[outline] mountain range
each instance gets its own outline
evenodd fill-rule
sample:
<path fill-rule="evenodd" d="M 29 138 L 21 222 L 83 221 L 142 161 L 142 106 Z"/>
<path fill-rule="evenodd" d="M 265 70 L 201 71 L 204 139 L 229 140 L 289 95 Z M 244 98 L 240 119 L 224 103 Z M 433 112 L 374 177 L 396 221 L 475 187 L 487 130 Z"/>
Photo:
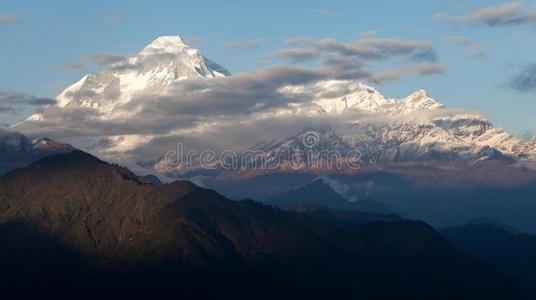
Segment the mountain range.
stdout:
<path fill-rule="evenodd" d="M 109 164 L 79 150 L 68 153 L 52 155 L 0 177 L 0 258 L 2 294 L 9 297 L 102 298 L 124 297 L 133 298 L 161 297 L 172 298 L 224 298 L 235 299 L 258 298 L 303 298 L 324 299 L 335 295 L 354 298 L 373 299 L 409 298 L 416 299 L 473 299 L 478 296 L 488 299 L 523 299 L 521 292 L 489 266 L 452 248 L 433 228 L 421 222 L 367 215 L 326 213 L 318 215 L 319 208 L 304 213 L 284 211 L 252 201 L 231 201 L 215 192 L 184 181 L 156 185 L 122 167 Z"/>
<path fill-rule="evenodd" d="M 135 56 L 115 58 L 96 75 L 89 74 L 57 95 L 58 104 L 44 108 L 12 128 L 37 140 L 45 134 L 110 161 L 166 176 L 169 181 L 177 178 L 188 179 L 202 186 L 214 189 L 232 199 L 250 198 L 265 201 L 306 186 L 322 175 L 352 189 L 354 204 L 368 199 L 386 206 L 392 211 L 424 220 L 438 226 L 459 224 L 486 214 L 529 232 L 536 232 L 536 224 L 529 212 L 533 205 L 530 200 L 536 185 L 536 141 L 521 139 L 495 126 L 484 116 L 478 113 L 448 108 L 421 89 L 402 99 L 387 98 L 377 89 L 357 80 L 323 79 L 305 85 L 288 78 L 277 91 L 277 97 L 295 101 L 291 105 L 257 111 L 248 119 L 240 120 L 241 114 L 219 119 L 234 96 L 246 98 L 230 110 L 238 110 L 255 99 L 248 98 L 249 92 L 236 87 L 244 85 L 252 90 L 263 83 L 248 74 L 232 74 L 175 35 L 156 38 Z M 291 161 L 283 157 L 274 169 L 260 169 L 246 163 L 234 169 L 217 168 L 208 170 L 200 166 L 196 156 L 192 167 L 170 165 L 164 155 L 171 149 L 176 149 L 178 143 L 203 138 L 203 134 L 215 133 L 204 141 L 224 149 L 236 141 L 231 138 L 257 121 L 267 119 L 284 125 L 275 137 L 253 134 L 247 141 L 248 146 L 238 149 L 238 155 L 261 152 L 265 154 L 268 161 L 274 160 L 273 154 L 292 149 L 306 154 L 301 157 L 306 163 L 314 161 L 318 154 L 335 152 L 344 157 L 358 153 L 357 168 L 328 169 L 324 168 L 289 167 Z M 192 108 L 199 95 L 212 92 L 222 96 L 199 108 Z M 172 119 L 161 119 L 159 112 L 172 111 Z M 238 119 L 239 127 L 227 127 L 229 119 Z M 203 117 L 204 112 L 215 107 L 218 114 Z M 193 113 L 182 118 L 177 107 Z M 218 138 L 223 131 L 229 134 Z M 33 158 L 17 166 L 32 162 Z M 156 119 L 145 123 L 152 116 Z M 224 162 L 216 161 L 218 167 Z"/>
<path fill-rule="evenodd" d="M 434 160 L 471 164 L 488 159 L 509 159 L 517 161 L 536 161 L 536 142 L 520 139 L 500 128 L 496 128 L 487 118 L 478 113 L 451 109 L 429 96 L 425 90 L 419 90 L 402 99 L 386 98 L 376 89 L 361 82 L 352 80 L 321 80 L 312 84 L 302 85 L 290 82 L 280 89 L 280 94 L 289 99 L 306 95 L 311 101 L 272 111 L 260 112 L 256 118 L 278 115 L 294 119 L 304 117 L 321 119 L 332 118 L 339 120 L 337 128 L 322 129 L 317 134 L 328 142 L 327 148 L 345 153 L 349 149 L 358 150 L 365 162 L 380 164 L 411 161 Z M 213 80 L 233 76 L 221 66 L 202 55 L 200 51 L 188 45 L 179 36 L 164 36 L 156 39 L 135 56 L 118 59 L 107 66 L 97 75 L 89 74 L 57 95 L 58 109 L 87 109 L 100 120 L 112 120 L 116 123 L 134 118 L 141 108 L 135 105 L 140 101 L 151 101 L 151 95 L 172 98 L 183 82 Z M 134 151 L 170 134 L 172 130 L 159 135 L 139 132 L 70 140 L 74 146 L 97 153 L 113 153 L 117 156 Z M 303 133 L 297 133 L 283 140 L 251 141 L 252 148 L 265 151 L 273 151 L 297 142 Z M 35 113 L 13 129 L 33 136 L 47 117 L 46 111 Z M 173 173 L 163 163 L 156 163 L 155 168 L 159 172 Z M 144 161 L 158 161 L 159 157 L 148 158 Z M 180 103 L 186 99 L 174 99 Z"/>
<path fill-rule="evenodd" d="M 536 276 L 536 236 L 524 233 L 513 231 L 511 227 L 498 225 L 489 220 L 475 220 L 463 226 L 446 228 L 441 231 L 442 236 L 447 240 L 457 249 L 480 259 L 493 266 L 508 278 L 533 295 L 536 295 L 536 289 L 534 286 L 533 281 Z"/>
<path fill-rule="evenodd" d="M 156 39 L 141 51 L 138 55 L 114 61 L 98 75 L 88 74 L 62 92 L 57 97 L 59 107 L 85 107 L 94 108 L 107 114 L 107 118 L 124 112 L 120 112 L 121 106 L 133 100 L 137 95 L 154 93 L 165 94 L 174 82 L 188 79 L 223 77 L 231 74 L 219 65 L 203 56 L 198 49 L 193 48 L 183 42 L 179 36 L 164 36 Z M 42 117 L 38 113 L 31 116 L 30 120 L 37 120 Z"/>

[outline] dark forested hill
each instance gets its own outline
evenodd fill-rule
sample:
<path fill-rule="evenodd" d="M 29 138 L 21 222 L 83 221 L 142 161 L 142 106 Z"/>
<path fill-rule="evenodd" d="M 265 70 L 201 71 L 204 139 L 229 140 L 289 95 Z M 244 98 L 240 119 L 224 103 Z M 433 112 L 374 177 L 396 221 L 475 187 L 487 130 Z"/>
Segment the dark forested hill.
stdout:
<path fill-rule="evenodd" d="M 519 299 L 517 291 L 491 268 L 452 249 L 434 229 L 422 222 L 395 220 L 358 223 L 330 222 L 298 212 L 287 212 L 250 201 L 230 201 L 213 191 L 180 181 L 162 185 L 155 185 L 123 168 L 109 164 L 81 151 L 45 157 L 25 168 L 16 170 L 0 178 L 0 289 L 2 295 L 29 296 L 44 298 L 102 298 L 235 299 L 281 298 L 294 299 L 347 297 L 364 299 Z"/>
<path fill-rule="evenodd" d="M 471 222 L 465 226 L 449 228 L 442 231 L 443 236 L 456 248 L 466 253 L 479 258 L 483 261 L 492 265 L 509 279 L 517 284 L 522 288 L 536 297 L 536 287 L 534 283 L 536 282 L 536 236 L 517 232 L 510 227 L 487 219 L 479 219 Z"/>

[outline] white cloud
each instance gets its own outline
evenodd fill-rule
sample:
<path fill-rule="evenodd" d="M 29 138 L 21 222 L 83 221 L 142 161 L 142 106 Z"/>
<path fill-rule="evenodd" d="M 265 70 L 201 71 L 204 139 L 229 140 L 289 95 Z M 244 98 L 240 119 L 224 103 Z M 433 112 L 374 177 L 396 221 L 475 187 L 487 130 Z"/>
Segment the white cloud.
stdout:
<path fill-rule="evenodd" d="M 347 43 L 342 43 L 332 39 L 316 39 L 301 37 L 296 37 L 285 40 L 286 45 L 297 45 L 310 47 L 326 53 L 335 53 L 344 56 L 354 56 L 369 60 L 386 60 L 397 56 L 416 57 L 420 56 L 425 59 L 430 61 L 435 60 L 435 52 L 430 42 L 414 40 L 392 39 L 366 38 Z"/>
<path fill-rule="evenodd" d="M 275 55 L 281 57 L 290 59 L 294 61 L 299 62 L 309 60 L 316 57 L 322 52 L 318 49 L 312 48 L 287 48 L 289 49 L 284 49 L 276 52 Z"/>
<path fill-rule="evenodd" d="M 437 20 L 460 24 L 466 24 L 492 26 L 503 26 L 529 24 L 536 24 L 536 11 L 535 7 L 526 6 L 520 1 L 514 1 L 512 2 L 507 2 L 502 4 L 482 7 L 475 9 L 470 13 L 465 15 L 453 16 L 450 13 L 442 12 L 437 13 L 432 17 Z"/>
<path fill-rule="evenodd" d="M 172 85 L 166 93 L 133 95 L 132 100 L 113 108 L 117 112 L 128 112 L 128 118 L 107 116 L 95 109 L 84 107 L 50 107 L 39 112 L 45 121 L 23 123 L 16 129 L 32 136 L 46 136 L 66 141 L 67 138 L 129 136 L 127 135 L 158 136 L 151 144 L 135 150 L 136 155 L 145 156 L 165 148 L 182 139 L 196 144 L 217 143 L 222 147 L 234 147 L 245 146 L 261 139 L 282 137 L 312 125 L 326 124 L 333 128 L 342 127 L 347 117 L 358 117 L 354 115 L 314 117 L 295 113 L 297 109 L 312 110 L 319 93 L 313 88 L 307 88 L 295 93 L 284 92 L 284 87 L 299 86 L 311 87 L 320 81 L 335 79 L 381 83 L 387 80 L 394 80 L 408 74 L 427 76 L 443 72 L 443 66 L 432 63 L 414 63 L 405 59 L 422 51 L 432 49 L 431 43 L 421 41 L 410 41 L 395 39 L 367 39 L 347 44 L 340 43 L 334 40 L 317 40 L 303 39 L 304 48 L 321 53 L 320 64 L 313 66 L 290 65 L 286 64 L 266 67 L 253 72 L 236 74 L 228 77 L 203 80 L 182 80 Z M 383 60 L 390 58 L 402 58 L 403 66 L 379 75 L 367 66 L 371 60 Z M 109 76 L 110 64 L 115 65 L 125 59 L 124 55 L 92 54 L 91 59 L 100 63 Z M 360 47 L 369 48 L 370 52 L 363 56 L 361 51 L 353 51 Z M 174 58 L 156 55 L 154 59 L 160 62 Z M 344 89 L 343 93 L 353 93 Z M 381 116 L 373 116 L 378 121 Z M 83 89 L 81 93 L 89 92 Z M 334 96 L 322 95 L 329 98 Z"/>

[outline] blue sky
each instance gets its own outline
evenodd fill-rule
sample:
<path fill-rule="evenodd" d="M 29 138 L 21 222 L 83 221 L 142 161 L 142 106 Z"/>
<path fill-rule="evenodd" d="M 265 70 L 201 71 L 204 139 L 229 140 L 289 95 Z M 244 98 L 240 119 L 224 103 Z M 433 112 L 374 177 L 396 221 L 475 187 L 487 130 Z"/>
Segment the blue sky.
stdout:
<path fill-rule="evenodd" d="M 429 41 L 437 53 L 437 63 L 446 68 L 443 74 L 422 77 L 410 75 L 377 86 L 388 97 L 402 97 L 419 88 L 424 88 L 434 97 L 450 107 L 479 111 L 489 116 L 495 124 L 518 134 L 536 128 L 536 88 L 520 91 L 508 87 L 506 83 L 525 66 L 536 63 L 536 23 L 531 20 L 514 24 L 480 24 L 472 19 L 454 19 L 454 16 L 468 15 L 482 7 L 501 5 L 505 1 L 464 1 L 463 5 L 445 1 L 330 1 L 90 1 L 0 1 L 0 91 L 26 93 L 41 97 L 52 97 L 86 73 L 98 71 L 97 66 L 88 62 L 88 54 L 96 53 L 134 54 L 160 35 L 180 35 L 192 42 L 208 57 L 235 73 L 254 70 L 263 67 L 259 62 L 271 64 L 281 62 L 272 53 L 286 47 L 283 40 L 293 37 L 333 38 L 340 42 L 350 42 L 358 39 L 366 32 L 375 32 L 374 37 Z M 245 40 L 259 40 L 259 47 L 233 48 L 228 45 Z M 530 10 L 536 3 L 525 1 L 522 5 L 522 11 Z M 374 63 L 376 69 L 388 68 L 391 62 Z M 447 20 L 433 16 L 441 11 L 453 20 Z M 453 36 L 459 37 L 456 44 Z"/>

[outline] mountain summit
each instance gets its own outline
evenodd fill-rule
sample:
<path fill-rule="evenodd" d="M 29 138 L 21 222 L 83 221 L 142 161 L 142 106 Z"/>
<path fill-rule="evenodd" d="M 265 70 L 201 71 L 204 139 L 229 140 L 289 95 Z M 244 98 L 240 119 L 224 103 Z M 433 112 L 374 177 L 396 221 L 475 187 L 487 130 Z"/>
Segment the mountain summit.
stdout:
<path fill-rule="evenodd" d="M 102 55 L 102 59 L 111 62 L 97 75 L 90 74 L 86 75 L 77 82 L 70 86 L 57 96 L 58 107 L 77 107 L 94 108 L 108 115 L 116 111 L 118 107 L 130 101 L 137 96 L 156 93 L 164 96 L 176 82 L 188 79 L 224 77 L 230 75 L 228 71 L 216 63 L 203 56 L 199 50 L 190 46 L 179 36 L 163 36 L 156 39 L 135 56 L 127 57 Z M 31 116 L 29 120 L 39 120 L 43 117 L 39 113 Z"/>
<path fill-rule="evenodd" d="M 150 44 L 143 49 L 140 53 L 140 55 L 146 55 L 166 53 L 179 53 L 183 51 L 187 48 L 191 48 L 183 40 L 180 36 L 162 36 L 157 38 Z"/>

